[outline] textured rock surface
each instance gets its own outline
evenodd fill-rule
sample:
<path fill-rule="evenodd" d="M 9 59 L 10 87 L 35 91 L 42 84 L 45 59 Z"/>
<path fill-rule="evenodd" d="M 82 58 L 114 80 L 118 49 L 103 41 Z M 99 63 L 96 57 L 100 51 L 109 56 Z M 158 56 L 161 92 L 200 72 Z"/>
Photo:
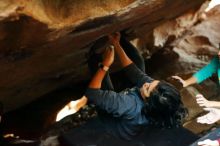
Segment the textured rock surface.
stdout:
<path fill-rule="evenodd" d="M 219 15 L 218 11 L 219 9 L 219 5 L 211 11 L 206 14 L 202 12 L 202 8 L 196 13 L 189 13 L 177 18 L 175 21 L 169 21 L 160 26 L 153 30 L 150 34 L 144 35 L 143 30 L 140 34 L 140 39 L 138 43 L 139 48 L 143 50 L 143 52 L 150 55 L 154 53 L 159 49 L 163 48 L 168 51 L 173 49 L 173 50 L 178 53 L 179 57 L 178 61 L 180 62 L 179 68 L 182 66 L 181 70 L 185 74 L 188 70 L 188 73 L 198 70 L 202 66 L 207 63 L 214 54 L 218 51 L 217 47 L 220 40 L 218 31 L 217 31 L 220 26 L 218 19 Z M 205 15 L 206 15 L 206 18 L 201 18 Z M 188 67 L 184 66 L 186 63 Z"/>
<path fill-rule="evenodd" d="M 32 101 L 49 92 L 69 83 L 76 83 L 89 78 L 86 63 L 86 54 L 94 41 L 101 37 L 113 32 L 127 29 L 128 34 L 133 38 L 137 37 L 138 32 L 142 30 L 146 32 L 152 31 L 152 29 L 168 20 L 171 20 L 190 10 L 194 12 L 206 0 L 199 0 L 195 1 L 187 0 L 178 0 L 174 1 L 168 0 L 117 0 L 91 1 L 87 0 L 77 1 L 65 0 L 67 1 L 57 0 L 34 0 L 30 1 L 22 0 L 4 0 L 0 2 L 0 92 L 0 100 L 5 104 L 5 111 L 12 110 Z"/>

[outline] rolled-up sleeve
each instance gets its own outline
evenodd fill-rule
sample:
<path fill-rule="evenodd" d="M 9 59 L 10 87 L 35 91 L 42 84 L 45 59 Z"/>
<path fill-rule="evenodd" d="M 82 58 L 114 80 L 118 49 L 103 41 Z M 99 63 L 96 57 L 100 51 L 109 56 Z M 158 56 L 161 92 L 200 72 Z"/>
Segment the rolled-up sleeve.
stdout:
<path fill-rule="evenodd" d="M 115 117 L 118 117 L 123 116 L 127 118 L 132 116 L 134 111 L 136 107 L 136 103 L 134 99 L 129 97 L 130 96 L 123 95 L 119 93 L 113 92 L 115 91 L 96 89 L 88 88 L 85 94 L 87 98 L 99 108 L 106 111 L 106 112 L 111 114 Z"/>
<path fill-rule="evenodd" d="M 217 73 L 217 72 L 219 61 L 218 57 L 217 56 L 213 58 L 208 65 L 207 65 L 193 75 L 197 80 L 197 83 L 200 83 L 210 77 L 215 73 Z"/>
<path fill-rule="evenodd" d="M 132 83 L 133 84 L 136 86 L 140 87 L 146 82 L 151 82 L 154 80 L 142 71 L 134 64 L 133 63 L 129 65 L 123 69 L 123 70 L 128 78 Z"/>

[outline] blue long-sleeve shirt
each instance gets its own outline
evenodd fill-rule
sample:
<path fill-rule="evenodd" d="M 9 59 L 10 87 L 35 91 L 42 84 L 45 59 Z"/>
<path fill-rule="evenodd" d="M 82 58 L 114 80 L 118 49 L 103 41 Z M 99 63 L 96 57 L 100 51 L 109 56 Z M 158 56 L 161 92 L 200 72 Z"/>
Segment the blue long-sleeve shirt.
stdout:
<path fill-rule="evenodd" d="M 97 108 L 102 110 L 106 112 L 106 114 L 105 115 L 101 115 L 105 126 L 107 131 L 116 136 L 125 139 L 130 140 L 134 136 L 138 134 L 142 129 L 142 128 L 148 124 L 148 120 L 146 116 L 146 115 L 143 114 L 142 109 L 143 108 L 145 104 L 140 94 L 140 87 L 146 82 L 151 82 L 154 80 L 148 76 L 136 67 L 136 65 L 132 64 L 124 68 L 124 70 L 126 74 L 131 81 L 135 86 L 134 88 L 118 93 L 114 92 L 115 91 L 96 89 L 88 88 L 85 94 L 91 102 L 93 102 L 97 107 Z"/>
<path fill-rule="evenodd" d="M 213 75 L 215 73 L 217 73 L 219 82 L 220 84 L 220 71 L 219 60 L 218 56 L 216 56 L 210 61 L 211 62 L 193 75 L 197 80 L 197 83 L 201 83 L 202 82 Z"/>

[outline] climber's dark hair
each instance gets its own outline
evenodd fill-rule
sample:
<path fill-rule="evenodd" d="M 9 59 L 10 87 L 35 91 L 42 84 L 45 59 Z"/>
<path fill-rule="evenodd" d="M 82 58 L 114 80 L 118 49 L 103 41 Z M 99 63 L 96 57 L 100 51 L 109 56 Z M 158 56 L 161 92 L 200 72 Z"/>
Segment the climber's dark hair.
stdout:
<path fill-rule="evenodd" d="M 172 85 L 164 81 L 160 81 L 156 88 L 151 94 L 147 101 L 145 106 L 143 109 L 143 111 L 147 117 L 150 121 L 151 124 L 156 126 L 168 128 L 177 127 L 181 126 L 183 120 L 187 113 L 187 109 L 184 106 L 181 100 L 181 96 L 178 90 Z"/>

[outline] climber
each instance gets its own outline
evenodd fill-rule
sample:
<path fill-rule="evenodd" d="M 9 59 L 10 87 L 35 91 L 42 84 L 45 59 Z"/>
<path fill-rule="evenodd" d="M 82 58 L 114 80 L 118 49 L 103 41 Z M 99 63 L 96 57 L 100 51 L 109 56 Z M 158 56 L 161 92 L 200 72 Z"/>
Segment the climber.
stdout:
<path fill-rule="evenodd" d="M 168 128 L 180 126 L 182 121 L 186 114 L 186 110 L 181 101 L 181 97 L 177 89 L 170 84 L 164 81 L 155 80 L 144 73 L 145 68 L 143 60 L 137 50 L 124 38 L 120 38 L 120 34 L 118 33 L 109 36 L 110 43 L 114 46 L 105 51 L 103 60 L 101 60 L 101 56 L 95 53 L 91 55 L 88 62 L 90 70 L 94 73 L 92 80 L 90 82 L 87 90 L 82 98 L 82 100 L 88 101 L 96 105 L 98 113 L 98 121 L 93 125 L 95 133 L 106 133 L 126 140 L 130 140 L 141 132 L 146 127 L 151 124 Z M 114 60 L 114 50 L 115 50 L 123 67 L 123 71 L 126 75 L 128 80 L 130 80 L 133 88 L 129 88 L 118 93 L 115 92 L 109 76 L 108 71 Z M 74 129 L 63 137 L 68 137 L 71 139 L 73 135 L 78 136 L 79 132 Z M 79 128 L 80 134 L 85 133 L 85 135 L 94 130 L 84 130 Z M 124 47 L 125 51 L 121 48 Z"/>

